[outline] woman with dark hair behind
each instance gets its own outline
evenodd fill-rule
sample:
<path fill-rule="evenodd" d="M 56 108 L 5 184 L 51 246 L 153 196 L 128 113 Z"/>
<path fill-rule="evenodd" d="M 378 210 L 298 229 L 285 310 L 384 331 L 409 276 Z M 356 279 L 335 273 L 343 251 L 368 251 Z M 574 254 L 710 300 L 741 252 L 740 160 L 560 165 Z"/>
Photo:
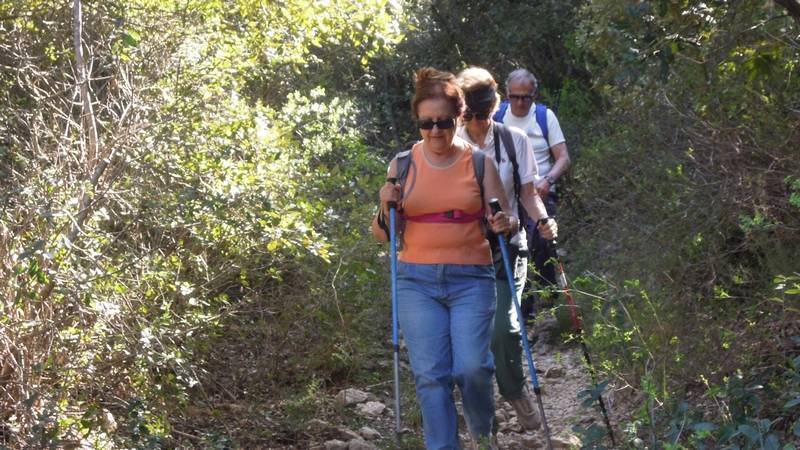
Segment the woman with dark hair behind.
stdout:
<path fill-rule="evenodd" d="M 488 199 L 499 198 L 504 212 L 509 210 L 500 178 L 490 159 L 481 153 L 475 156 L 484 160 L 483 190 L 477 179 L 472 146 L 456 136 L 456 125 L 464 107 L 463 95 L 453 74 L 426 67 L 416 73 L 412 112 L 423 139 L 410 149 L 411 162 L 406 183 L 386 183 L 380 190 L 380 209 L 372 224 L 372 233 L 382 242 L 388 239 L 388 201 L 398 201 L 401 220 L 404 227 L 397 271 L 398 309 L 399 322 L 409 353 L 418 399 L 422 412 L 426 449 L 460 449 L 453 386 L 457 385 L 461 393 L 466 424 L 474 441 L 489 443 L 494 409 L 492 379 L 494 367 L 490 349 L 495 302 L 495 277 L 490 246 L 485 233 L 484 218 L 495 233 L 516 233 L 519 225 L 516 217 L 500 212 L 491 216 Z M 388 178 L 396 178 L 398 161 L 397 157 L 389 165 Z"/>

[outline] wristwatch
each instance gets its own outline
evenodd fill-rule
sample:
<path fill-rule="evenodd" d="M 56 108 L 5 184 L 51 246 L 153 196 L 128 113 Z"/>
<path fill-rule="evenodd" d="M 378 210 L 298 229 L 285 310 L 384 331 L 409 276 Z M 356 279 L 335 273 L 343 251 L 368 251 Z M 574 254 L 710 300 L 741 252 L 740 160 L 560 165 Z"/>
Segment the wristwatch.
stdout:
<path fill-rule="evenodd" d="M 552 176 L 548 175 L 545 175 L 544 177 L 548 182 L 551 185 L 555 184 L 555 180 Z"/>

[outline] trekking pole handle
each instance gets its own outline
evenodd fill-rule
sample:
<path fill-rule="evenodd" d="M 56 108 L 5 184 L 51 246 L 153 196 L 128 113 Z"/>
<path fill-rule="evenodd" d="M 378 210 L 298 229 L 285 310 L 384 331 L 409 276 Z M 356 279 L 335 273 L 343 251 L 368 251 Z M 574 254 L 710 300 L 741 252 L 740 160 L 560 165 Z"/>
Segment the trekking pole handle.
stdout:
<path fill-rule="evenodd" d="M 550 217 L 544 217 L 538 220 L 538 222 L 542 224 L 547 224 L 550 219 Z M 558 243 L 556 239 L 554 239 L 548 242 L 554 247 L 554 248 L 558 246 Z"/>
<path fill-rule="evenodd" d="M 387 202 L 388 209 L 397 209 L 397 202 L 395 201 L 391 201 Z M 397 178 L 395 177 L 388 177 L 386 180 L 387 182 L 392 184 L 393 185 L 397 183 Z"/>
<path fill-rule="evenodd" d="M 502 211 L 502 209 L 498 199 L 497 198 L 494 198 L 490 199 L 489 204 L 491 209 L 492 215 L 494 215 Z"/>
<path fill-rule="evenodd" d="M 501 207 L 498 199 L 497 198 L 494 198 L 490 199 L 489 204 L 491 209 L 492 215 L 494 215 L 501 211 Z"/>

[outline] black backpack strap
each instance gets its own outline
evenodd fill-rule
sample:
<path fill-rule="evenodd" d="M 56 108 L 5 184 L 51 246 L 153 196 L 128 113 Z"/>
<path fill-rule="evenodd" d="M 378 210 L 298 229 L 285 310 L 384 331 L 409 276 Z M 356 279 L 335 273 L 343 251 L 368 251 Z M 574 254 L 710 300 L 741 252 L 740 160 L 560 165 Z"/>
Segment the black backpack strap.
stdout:
<path fill-rule="evenodd" d="M 395 158 L 396 162 L 396 177 L 399 182 L 403 185 L 408 175 L 409 169 L 412 162 L 412 158 L 410 156 L 411 150 L 405 150 L 407 151 L 402 151 L 396 154 Z"/>
<path fill-rule="evenodd" d="M 521 177 L 519 173 L 519 166 L 516 157 L 516 151 L 511 132 L 505 125 L 498 123 L 494 123 L 494 133 L 496 156 L 498 163 L 500 162 L 499 150 L 498 133 L 508 156 L 513 168 L 514 192 L 518 203 L 521 190 Z"/>
<path fill-rule="evenodd" d="M 486 205 L 485 196 L 484 184 L 485 162 L 486 154 L 475 147 L 473 147 L 472 159 L 475 178 L 479 186 L 480 194 L 483 205 Z M 491 244 L 491 233 L 487 222 L 485 218 L 481 218 L 480 222 L 483 234 L 489 238 Z"/>
<path fill-rule="evenodd" d="M 415 164 L 411 155 L 411 150 L 400 151 L 395 157 L 396 165 L 396 175 L 397 181 L 401 186 L 401 195 L 405 196 L 410 193 L 416 180 L 416 169 Z M 405 224 L 405 220 L 398 220 L 396 233 L 397 233 L 398 250 L 402 250 L 404 246 L 404 242 L 403 238 L 404 234 Z M 407 180 L 413 166 L 414 174 L 410 187 L 406 189 Z M 402 198 L 398 211 L 398 212 L 402 211 Z"/>
<path fill-rule="evenodd" d="M 475 175 L 476 180 L 479 186 L 482 201 L 485 203 L 484 186 L 483 179 L 484 181 L 485 163 L 485 153 L 480 150 L 473 148 L 472 158 Z"/>
<path fill-rule="evenodd" d="M 411 150 L 400 151 L 395 157 L 396 163 L 396 177 L 401 186 L 403 195 L 409 194 L 413 189 L 416 179 L 416 169 L 415 164 L 411 155 Z M 413 167 L 414 174 L 410 186 L 406 188 L 407 179 Z"/>
<path fill-rule="evenodd" d="M 493 139 L 495 151 L 495 159 L 498 165 L 498 167 L 501 161 L 500 142 L 498 129 L 495 125 L 495 127 L 493 127 Z"/>

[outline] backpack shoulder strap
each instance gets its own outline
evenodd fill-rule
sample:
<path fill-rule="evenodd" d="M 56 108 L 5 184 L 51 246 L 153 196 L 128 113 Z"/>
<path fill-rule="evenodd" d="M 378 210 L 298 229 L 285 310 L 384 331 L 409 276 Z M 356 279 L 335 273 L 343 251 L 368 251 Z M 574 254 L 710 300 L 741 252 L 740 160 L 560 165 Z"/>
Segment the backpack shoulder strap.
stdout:
<path fill-rule="evenodd" d="M 500 103 L 499 109 L 496 112 L 492 117 L 494 121 L 499 123 L 503 123 L 504 117 L 509 106 L 509 102 L 506 100 Z"/>
<path fill-rule="evenodd" d="M 542 131 L 543 137 L 547 143 L 549 148 L 548 130 L 547 119 L 547 106 L 538 102 L 535 107 L 535 118 L 537 123 Z"/>
<path fill-rule="evenodd" d="M 401 195 L 407 195 L 405 194 L 411 190 L 406 188 L 407 179 L 410 171 L 410 167 L 414 165 L 413 159 L 411 156 L 411 149 L 399 152 L 395 155 L 396 167 L 396 175 L 397 181 L 401 186 Z M 404 247 L 404 238 L 405 220 L 400 220 L 397 226 L 396 234 L 397 233 L 398 250 L 402 250 Z M 416 167 L 415 169 L 415 175 L 412 181 L 411 189 L 416 179 Z M 402 205 L 400 205 L 401 211 L 402 209 Z"/>
<path fill-rule="evenodd" d="M 495 123 L 494 125 L 498 131 L 503 144 L 506 150 L 507 155 L 510 160 L 516 169 L 517 166 L 516 155 L 516 150 L 511 132 L 508 127 L 500 123 Z"/>
<path fill-rule="evenodd" d="M 480 150 L 473 148 L 472 157 L 473 166 L 476 180 L 479 186 L 481 197 L 485 204 L 484 185 L 485 162 L 486 154 Z"/>
<path fill-rule="evenodd" d="M 396 178 L 401 187 L 401 192 L 402 198 L 404 198 L 411 193 L 416 181 L 416 166 L 411 154 L 412 150 L 410 149 L 397 153 L 394 159 L 396 160 Z M 411 170 L 413 169 L 414 174 L 409 184 L 408 180 Z"/>
<path fill-rule="evenodd" d="M 401 184 L 402 185 L 405 181 L 407 177 L 412 158 L 410 156 L 411 150 L 405 150 L 407 151 L 402 151 L 396 154 L 395 158 L 396 162 L 396 177 Z"/>
<path fill-rule="evenodd" d="M 511 132 L 508 127 L 502 124 L 497 123 L 493 124 L 496 128 L 506 150 L 507 156 L 512 165 L 513 169 L 514 192 L 517 199 L 519 200 L 521 189 L 521 176 L 519 172 L 519 167 L 516 156 L 516 150 Z"/>

